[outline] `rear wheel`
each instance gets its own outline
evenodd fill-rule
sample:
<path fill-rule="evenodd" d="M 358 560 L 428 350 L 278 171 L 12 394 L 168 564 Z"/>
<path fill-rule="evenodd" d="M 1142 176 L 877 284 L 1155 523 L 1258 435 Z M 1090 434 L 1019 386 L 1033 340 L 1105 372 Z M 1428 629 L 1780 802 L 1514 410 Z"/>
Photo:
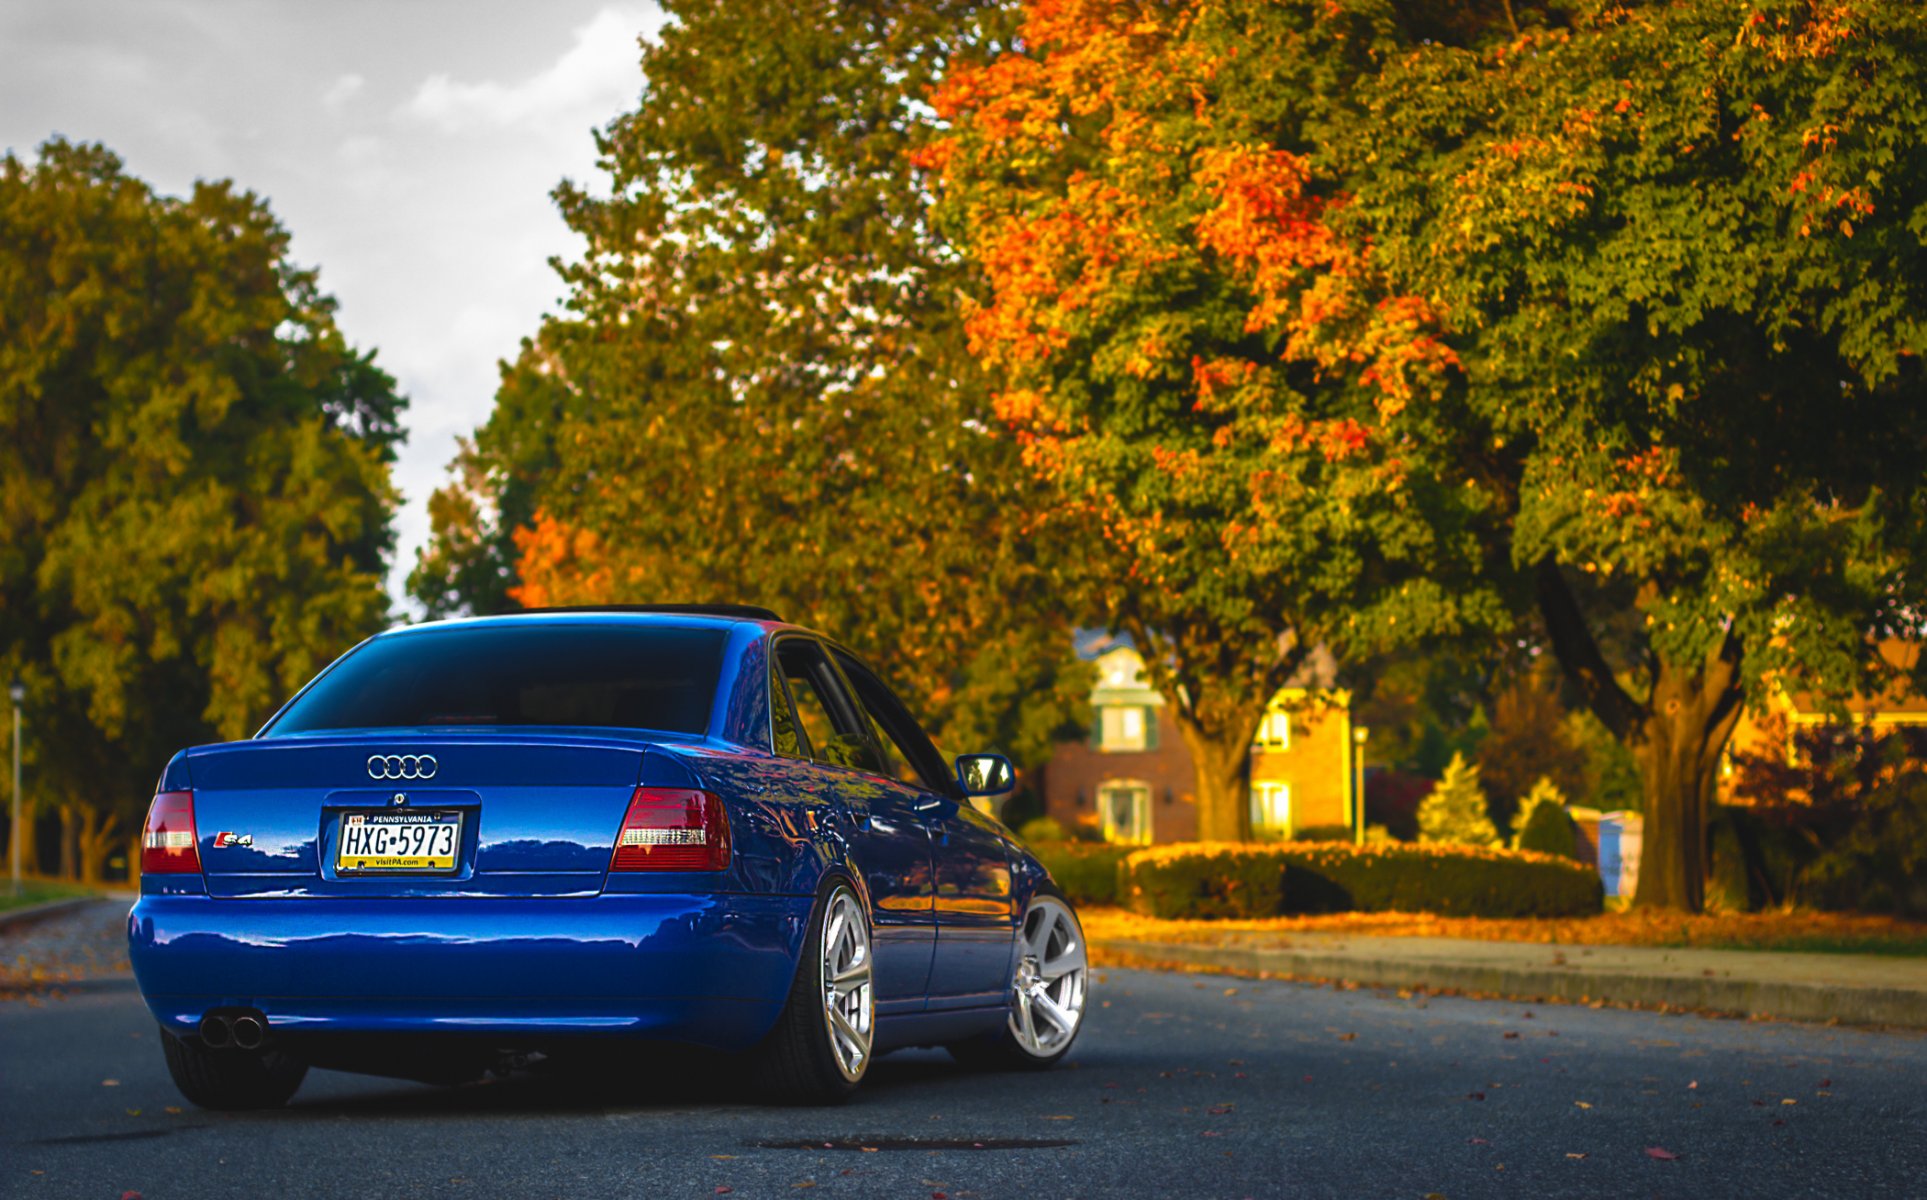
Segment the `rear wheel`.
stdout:
<path fill-rule="evenodd" d="M 954 1058 L 968 1066 L 986 1069 L 1046 1069 L 1066 1056 L 1081 1027 L 1086 1007 L 1088 962 L 1081 926 L 1067 899 L 1046 884 L 1033 897 L 1025 913 L 1009 995 L 1009 1012 L 1005 1026 L 992 1033 L 947 1047 Z"/>
<path fill-rule="evenodd" d="M 184 1039 L 161 1027 L 161 1045 L 169 1072 L 180 1093 L 197 1106 L 217 1110 L 244 1110 L 282 1107 L 300 1087 L 308 1068 L 306 1064 L 272 1048 L 250 1051 L 232 1049 L 210 1050 L 195 1040 Z"/>
<path fill-rule="evenodd" d="M 870 1065 L 874 1027 L 874 1003 L 870 925 L 860 900 L 847 884 L 837 883 L 819 907 L 803 949 L 787 1003 L 756 1062 L 755 1083 L 773 1099 L 800 1104 L 830 1104 L 845 1101 L 856 1089 Z"/>

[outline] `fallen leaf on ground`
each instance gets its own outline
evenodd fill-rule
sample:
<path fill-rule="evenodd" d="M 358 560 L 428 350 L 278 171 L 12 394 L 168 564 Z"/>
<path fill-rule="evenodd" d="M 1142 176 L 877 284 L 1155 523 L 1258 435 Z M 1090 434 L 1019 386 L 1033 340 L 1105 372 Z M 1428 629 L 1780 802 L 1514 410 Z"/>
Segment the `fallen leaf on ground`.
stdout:
<path fill-rule="evenodd" d="M 1472 1092 L 1468 1094 L 1468 1099 L 1478 1101 L 1482 1101 L 1486 1098 L 1484 1092 Z"/>
<path fill-rule="evenodd" d="M 1678 1156 L 1674 1153 L 1661 1147 L 1653 1146 L 1645 1149 L 1645 1155 L 1656 1160 L 1669 1161 L 1677 1160 Z"/>
<path fill-rule="evenodd" d="M 116 1087 L 120 1086 L 120 1080 L 109 1078 L 101 1081 L 101 1086 L 106 1087 Z"/>
<path fill-rule="evenodd" d="M 1575 1106 L 1582 1109 L 1589 1109 L 1593 1106 L 1590 1103 L 1582 1101 L 1575 1101 Z"/>
<path fill-rule="evenodd" d="M 1792 1098 L 1785 1098 L 1781 1101 L 1782 1105 L 1788 1106 L 1795 1105 L 1799 1102 Z"/>
<path fill-rule="evenodd" d="M 1567 1152 L 1565 1156 L 1567 1159 L 1582 1160 L 1588 1157 L 1588 1152 Z"/>
<path fill-rule="evenodd" d="M 1356 1032 L 1348 1032 L 1339 1035 L 1338 1040 L 1348 1042 L 1356 1040 L 1357 1036 Z"/>

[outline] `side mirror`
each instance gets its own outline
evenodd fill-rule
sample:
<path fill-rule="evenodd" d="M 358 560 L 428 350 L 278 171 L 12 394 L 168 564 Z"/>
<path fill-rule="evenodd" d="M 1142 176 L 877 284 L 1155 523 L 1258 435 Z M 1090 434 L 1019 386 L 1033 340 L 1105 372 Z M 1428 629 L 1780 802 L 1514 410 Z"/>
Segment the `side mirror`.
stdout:
<path fill-rule="evenodd" d="M 955 761 L 958 781 L 966 794 L 973 797 L 1002 795 L 1011 791 L 1015 784 L 1014 769 L 1009 759 L 999 754 L 968 754 L 959 756 Z"/>

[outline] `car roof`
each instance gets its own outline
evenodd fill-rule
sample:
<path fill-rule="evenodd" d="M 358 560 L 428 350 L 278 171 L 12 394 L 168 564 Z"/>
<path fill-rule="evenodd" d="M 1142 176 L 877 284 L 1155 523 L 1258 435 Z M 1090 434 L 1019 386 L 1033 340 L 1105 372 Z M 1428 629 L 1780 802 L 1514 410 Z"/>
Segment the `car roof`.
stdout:
<path fill-rule="evenodd" d="M 781 620 L 772 610 L 751 606 L 719 605 L 642 605 L 634 606 L 586 606 L 519 610 L 490 615 L 452 618 L 396 627 L 376 636 L 384 637 L 443 629 L 475 629 L 527 625 L 532 623 L 582 625 L 589 624 L 673 627 L 703 627 L 726 628 L 747 624 L 770 630 L 799 628 Z"/>

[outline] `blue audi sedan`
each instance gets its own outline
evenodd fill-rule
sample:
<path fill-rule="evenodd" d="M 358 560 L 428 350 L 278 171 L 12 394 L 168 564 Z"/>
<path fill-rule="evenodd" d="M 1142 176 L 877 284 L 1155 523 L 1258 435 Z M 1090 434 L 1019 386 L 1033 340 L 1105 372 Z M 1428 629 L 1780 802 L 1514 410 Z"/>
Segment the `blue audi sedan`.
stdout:
<path fill-rule="evenodd" d="M 312 1066 L 448 1083 L 543 1059 L 594 1061 L 625 1045 L 675 1043 L 738 1055 L 763 1093 L 792 1103 L 845 1100 L 880 1053 L 904 1046 L 944 1046 L 967 1064 L 1046 1068 L 1069 1052 L 1087 1007 L 1087 957 L 1077 915 L 1034 857 L 971 800 L 1010 789 L 1010 762 L 984 753 L 945 763 L 906 707 L 859 658 L 831 640 L 757 609 L 708 605 L 534 612 L 413 626 L 372 637 L 322 671 L 249 740 L 187 749 L 167 763 L 143 831 L 141 896 L 128 916 L 132 964 L 177 1087 L 196 1105 L 236 1110 L 285 1104 Z"/>

